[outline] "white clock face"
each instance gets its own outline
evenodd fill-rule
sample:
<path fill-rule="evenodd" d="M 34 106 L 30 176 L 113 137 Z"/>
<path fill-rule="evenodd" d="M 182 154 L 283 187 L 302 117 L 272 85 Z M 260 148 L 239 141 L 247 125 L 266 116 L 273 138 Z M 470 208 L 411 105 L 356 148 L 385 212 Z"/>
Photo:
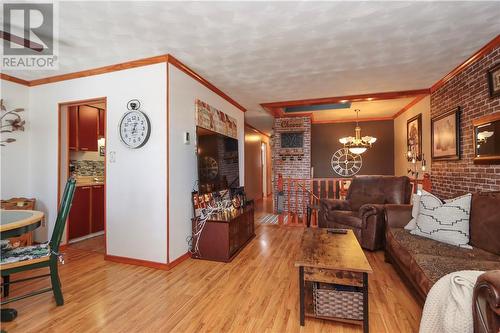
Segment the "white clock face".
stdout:
<path fill-rule="evenodd" d="M 120 137 L 123 143 L 124 143 L 130 148 L 139 148 L 145 145 L 149 138 L 151 130 L 150 121 L 146 114 L 138 110 L 128 111 L 130 112 L 125 113 L 121 120 L 119 125 Z"/>
<path fill-rule="evenodd" d="M 341 176 L 345 177 L 349 177 L 354 175 L 358 173 L 362 166 L 362 159 L 361 155 L 354 154 L 350 153 L 347 148 L 341 148 L 332 155 L 331 161 L 331 165 L 334 172 Z"/>

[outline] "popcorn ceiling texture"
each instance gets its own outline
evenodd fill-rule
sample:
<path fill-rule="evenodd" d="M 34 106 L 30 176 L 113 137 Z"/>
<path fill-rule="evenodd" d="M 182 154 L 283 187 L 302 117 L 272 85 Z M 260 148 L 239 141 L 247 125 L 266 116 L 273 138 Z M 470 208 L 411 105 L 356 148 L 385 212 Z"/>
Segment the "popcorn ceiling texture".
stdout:
<path fill-rule="evenodd" d="M 247 117 L 251 124 L 262 130 L 260 124 L 272 127 L 272 118 L 260 110 L 259 103 L 285 100 L 425 88 L 431 85 L 489 41 L 500 31 L 499 2 L 434 2 L 428 1 L 366 2 L 290 2 L 173 2 L 145 1 L 124 2 L 116 1 L 60 1 L 59 6 L 59 69 L 52 71 L 10 71 L 6 73 L 25 79 L 33 79 L 77 71 L 169 53 L 176 57 L 248 109 Z"/>
<path fill-rule="evenodd" d="M 486 74 L 488 69 L 500 62 L 500 46 L 486 56 L 468 68 L 448 82 L 438 90 L 431 94 L 431 118 L 454 109 L 458 106 L 462 107 L 461 120 L 461 135 L 460 139 L 461 151 L 461 159 L 457 161 L 432 161 L 431 175 L 433 192 L 443 198 L 449 198 L 466 192 L 485 191 L 500 191 L 500 165 L 474 165 L 473 127 L 472 123 L 473 119 L 500 111 L 500 97 L 490 98 Z"/>

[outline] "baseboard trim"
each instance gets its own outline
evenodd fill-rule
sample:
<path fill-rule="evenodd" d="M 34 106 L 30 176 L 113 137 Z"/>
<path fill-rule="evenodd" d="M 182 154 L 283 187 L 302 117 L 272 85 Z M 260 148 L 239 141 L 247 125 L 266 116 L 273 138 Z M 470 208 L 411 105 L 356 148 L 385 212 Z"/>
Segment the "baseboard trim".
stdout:
<path fill-rule="evenodd" d="M 142 266 L 163 270 L 169 270 L 169 266 L 168 264 L 155 262 L 144 260 L 125 257 L 110 255 L 105 254 L 104 259 L 110 261 L 118 263 L 134 265 L 138 266 Z"/>
<path fill-rule="evenodd" d="M 105 255 L 104 258 L 106 260 L 118 263 L 127 264 L 146 267 L 163 270 L 169 270 L 173 268 L 191 257 L 191 253 L 188 252 L 171 262 L 167 264 L 138 259 L 131 258 L 111 255 Z"/>
<path fill-rule="evenodd" d="M 188 252 L 178 258 L 174 260 L 168 264 L 169 268 L 170 269 L 171 269 L 188 259 L 191 258 L 191 254 L 192 253 Z"/>

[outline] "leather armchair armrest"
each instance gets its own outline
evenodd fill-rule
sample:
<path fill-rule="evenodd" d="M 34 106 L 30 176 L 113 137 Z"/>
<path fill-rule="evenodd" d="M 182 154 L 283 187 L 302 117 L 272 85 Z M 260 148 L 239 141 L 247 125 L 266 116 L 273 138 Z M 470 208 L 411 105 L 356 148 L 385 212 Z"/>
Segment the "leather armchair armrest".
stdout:
<path fill-rule="evenodd" d="M 387 227 L 398 227 L 403 228 L 412 218 L 412 205 L 408 204 L 404 205 L 386 204 L 385 209 L 386 223 Z"/>
<path fill-rule="evenodd" d="M 361 206 L 359 210 L 359 216 L 364 220 L 370 216 L 375 215 L 381 215 L 384 213 L 385 209 L 385 205 L 381 204 L 366 204 L 362 206 Z"/>
<path fill-rule="evenodd" d="M 474 330 L 475 333 L 479 333 L 500 332 L 500 269 L 486 272 L 479 276 L 474 287 L 473 298 L 473 308 Z"/>
<path fill-rule="evenodd" d="M 361 206 L 358 213 L 362 221 L 362 225 L 361 232 L 362 237 L 361 244 L 363 248 L 371 250 L 375 250 L 380 248 L 383 246 L 385 227 L 385 215 L 384 217 L 385 206 L 382 204 L 366 204 Z"/>
<path fill-rule="evenodd" d="M 346 211 L 351 210 L 350 204 L 347 200 L 333 199 L 321 199 L 320 204 L 320 210 L 322 210 L 326 212 L 330 210 L 342 210 Z"/>

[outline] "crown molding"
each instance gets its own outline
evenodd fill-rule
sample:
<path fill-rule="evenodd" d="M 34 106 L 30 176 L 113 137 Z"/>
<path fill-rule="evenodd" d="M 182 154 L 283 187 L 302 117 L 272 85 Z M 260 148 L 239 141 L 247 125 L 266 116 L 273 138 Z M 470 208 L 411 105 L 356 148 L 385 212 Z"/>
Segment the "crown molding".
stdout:
<path fill-rule="evenodd" d="M 465 61 L 461 64 L 455 68 L 444 77 L 436 82 L 430 89 L 430 92 L 433 93 L 448 82 L 475 63 L 481 59 L 490 52 L 494 49 L 500 46 L 500 34 L 493 39 L 480 49 L 471 56 Z"/>
<path fill-rule="evenodd" d="M 262 135 L 267 136 L 265 137 L 270 138 L 270 135 L 267 134 L 258 129 L 251 125 L 245 122 L 245 126 L 257 132 Z"/>
<path fill-rule="evenodd" d="M 394 119 L 401 115 L 411 108 L 417 104 L 427 96 L 430 94 L 424 94 L 418 96 L 414 99 L 411 101 L 399 111 L 391 117 Z"/>
<path fill-rule="evenodd" d="M 28 86 L 30 82 L 26 80 L 21 79 L 16 77 L 1 73 L 0 74 L 0 79 L 23 85 Z"/>

